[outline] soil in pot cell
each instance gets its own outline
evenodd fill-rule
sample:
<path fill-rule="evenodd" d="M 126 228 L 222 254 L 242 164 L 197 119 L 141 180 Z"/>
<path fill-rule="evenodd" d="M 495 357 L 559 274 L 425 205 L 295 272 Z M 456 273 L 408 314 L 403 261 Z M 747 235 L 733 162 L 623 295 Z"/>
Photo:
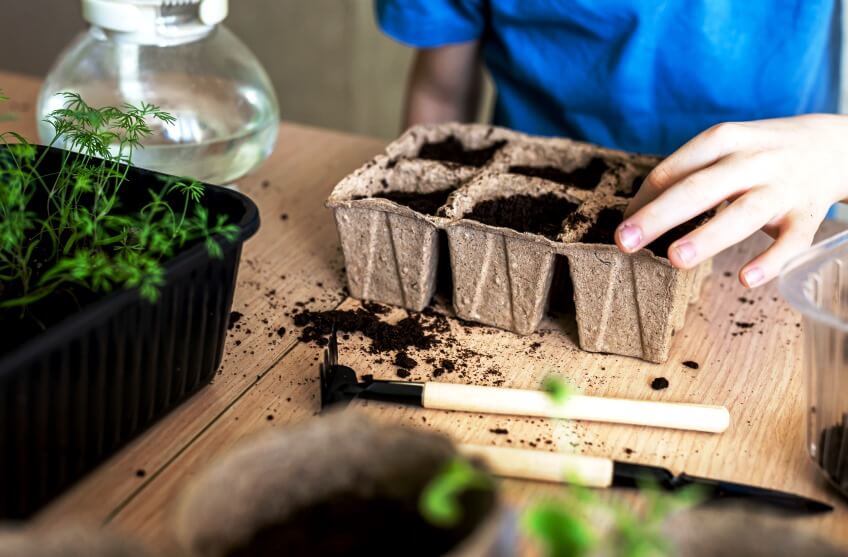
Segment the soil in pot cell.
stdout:
<path fill-rule="evenodd" d="M 623 210 L 616 208 L 603 208 L 598 214 L 594 222 L 580 240 L 581 243 L 594 244 L 614 244 L 614 234 L 617 227 L 623 220 Z"/>
<path fill-rule="evenodd" d="M 530 177 L 536 177 L 561 184 L 565 186 L 572 186 L 584 190 L 592 190 L 597 187 L 602 177 L 611 166 L 601 157 L 593 157 L 587 164 L 570 171 L 566 171 L 553 166 L 543 166 L 539 167 L 518 165 L 510 167 L 508 171 L 514 174 L 518 174 Z"/>
<path fill-rule="evenodd" d="M 373 195 L 373 198 L 385 199 L 407 207 L 421 214 L 432 216 L 437 216 L 440 210 L 447 202 L 448 198 L 455 188 L 447 189 L 428 193 L 410 192 L 394 192 L 390 191 Z"/>
<path fill-rule="evenodd" d="M 581 243 L 594 244 L 615 244 L 614 234 L 616 229 L 623 219 L 623 209 L 615 208 L 604 208 L 598 214 L 596 220 L 580 240 Z M 669 247 L 673 243 L 691 232 L 709 220 L 715 214 L 713 210 L 676 226 L 645 247 L 659 257 L 667 257 Z"/>
<path fill-rule="evenodd" d="M 496 141 L 485 147 L 474 149 L 467 148 L 456 136 L 452 135 L 439 142 L 427 143 L 421 146 L 418 155 L 420 159 L 439 161 L 474 167 L 484 167 L 507 142 L 503 140 Z"/>
<path fill-rule="evenodd" d="M 620 183 L 616 189 L 616 195 L 627 198 L 633 198 L 639 190 L 647 177 L 647 173 L 636 175 L 629 184 L 626 182 Z"/>
<path fill-rule="evenodd" d="M 492 226 L 512 229 L 518 232 L 538 234 L 555 241 L 563 228 L 563 221 L 578 209 L 579 205 L 550 193 L 536 197 L 525 194 L 514 195 L 509 197 L 500 197 L 479 202 L 464 218 Z"/>

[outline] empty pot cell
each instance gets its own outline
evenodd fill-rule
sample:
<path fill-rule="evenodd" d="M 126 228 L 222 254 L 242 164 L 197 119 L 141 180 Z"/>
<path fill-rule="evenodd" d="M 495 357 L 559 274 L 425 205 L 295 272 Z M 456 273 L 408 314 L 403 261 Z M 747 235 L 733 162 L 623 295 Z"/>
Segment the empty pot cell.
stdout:
<path fill-rule="evenodd" d="M 563 221 L 578 209 L 578 205 L 567 200 L 550 193 L 537 196 L 519 194 L 506 197 L 499 197 L 478 202 L 464 218 L 492 226 L 511 229 L 516 231 L 542 235 L 552 240 L 556 240 L 563 228 Z"/>
<path fill-rule="evenodd" d="M 688 306 L 689 294 L 682 279 L 682 272 L 646 254 L 631 256 L 620 253 L 614 247 L 582 247 L 572 249 L 568 256 L 574 291 L 580 345 L 583 350 L 632 356 L 655 362 L 664 362 L 668 356 L 677 313 Z"/>
<path fill-rule="evenodd" d="M 489 146 L 473 149 L 467 148 L 456 136 L 450 135 L 442 141 L 423 144 L 417 155 L 419 159 L 439 161 L 480 168 L 486 165 L 507 142 L 503 140 L 494 141 Z"/>
<path fill-rule="evenodd" d="M 510 166 L 508 170 L 511 173 L 540 178 L 567 186 L 572 186 L 584 190 L 593 190 L 598 186 L 602 177 L 611 166 L 601 157 L 593 157 L 587 164 L 570 171 L 566 171 L 554 166 L 534 166 L 518 165 Z"/>
<path fill-rule="evenodd" d="M 349 288 L 353 297 L 404 307 L 419 312 L 429 304 L 435 290 L 438 255 L 438 231 L 434 225 L 424 219 L 363 207 L 338 207 L 334 212 L 344 254 Z"/>
<path fill-rule="evenodd" d="M 554 267 L 554 254 L 552 248 L 543 242 L 517 238 L 511 235 L 488 230 L 469 224 L 458 223 L 447 227 L 453 272 L 454 295 L 453 302 L 458 317 L 513 331 L 519 334 L 529 334 L 534 332 L 545 313 Z"/>

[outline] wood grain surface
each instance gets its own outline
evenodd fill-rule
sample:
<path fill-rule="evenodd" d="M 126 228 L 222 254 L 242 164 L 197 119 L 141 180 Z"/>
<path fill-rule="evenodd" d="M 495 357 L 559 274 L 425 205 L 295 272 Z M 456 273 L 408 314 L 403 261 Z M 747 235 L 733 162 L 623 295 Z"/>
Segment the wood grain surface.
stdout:
<path fill-rule="evenodd" d="M 562 315 L 547 319 L 539 333 L 526 337 L 434 316 L 447 324 L 430 351 L 408 351 L 418 363 L 409 378 L 538 389 L 547 374 L 559 374 L 586 395 L 726 405 L 731 415 L 731 427 L 722 435 L 594 423 L 584 423 L 415 409 L 376 403 L 358 403 L 355 409 L 379 419 L 443 432 L 459 442 L 573 452 L 665 466 L 674 471 L 775 487 L 831 502 L 836 512 L 820 517 L 793 519 L 792 524 L 815 531 L 848 549 L 848 503 L 828 489 L 807 457 L 804 435 L 805 411 L 800 318 L 779 299 L 774 283 L 754 291 L 745 291 L 734 278 L 739 266 L 768 243 L 760 234 L 718 256 L 700 301 L 690 307 L 685 328 L 676 335 L 669 360 L 660 366 L 625 357 L 585 353 L 576 348 L 573 317 Z M 333 218 L 322 204 L 335 182 L 381 149 L 380 141 L 283 123 L 277 152 L 256 172 L 238 184 L 261 207 L 262 229 L 245 247 L 233 310 L 243 314 L 230 332 L 223 365 L 214 382 L 88 476 L 36 517 L 40 526 L 81 519 L 113 524 L 158 548 L 170 547 L 168 509 L 184 482 L 217 455 L 253 433 L 310 419 L 319 411 L 317 378 L 320 347 L 296 340 L 299 334 L 291 319 L 292 309 L 355 309 L 360 303 L 345 297 L 343 269 Z M 342 342 L 340 359 L 346 365 L 381 378 L 397 377 L 391 354 L 374 353 L 368 340 L 355 333 Z M 38 84 L 33 80 L 0 73 L 0 87 L 16 101 L 16 130 L 32 134 L 32 103 Z M 518 507 L 554 495 L 563 488 L 543 483 L 504 481 L 506 499 Z M 432 377 L 445 358 L 455 361 L 457 370 Z M 649 386 L 656 377 L 666 377 L 669 387 L 658 391 Z M 835 233 L 842 226 L 827 222 L 820 234 Z M 406 316 L 404 310 L 393 310 L 384 317 L 391 321 Z M 632 501 L 631 494 L 612 494 Z M 697 370 L 683 362 L 697 362 Z"/>

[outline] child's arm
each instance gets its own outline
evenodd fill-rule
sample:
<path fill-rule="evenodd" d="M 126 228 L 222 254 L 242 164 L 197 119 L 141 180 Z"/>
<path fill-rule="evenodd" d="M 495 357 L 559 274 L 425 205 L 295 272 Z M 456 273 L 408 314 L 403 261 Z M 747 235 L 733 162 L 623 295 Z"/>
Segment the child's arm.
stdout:
<path fill-rule="evenodd" d="M 787 260 L 810 245 L 815 233 L 831 205 L 848 197 L 848 116 L 820 114 L 750 122 L 720 124 L 700 134 L 666 159 L 651 172 L 628 209 L 627 217 L 616 232 L 617 245 L 626 253 L 637 251 L 669 229 L 727 200 L 730 205 L 706 224 L 671 245 L 669 259 L 677 267 L 690 268 L 761 229 L 776 239 L 769 248 L 744 265 L 739 274 L 740 282 L 749 287 L 759 286 L 775 277 Z"/>
<path fill-rule="evenodd" d="M 482 70 L 479 58 L 479 48 L 477 40 L 465 43 L 449 45 L 436 48 L 418 50 L 410 74 L 405 107 L 404 122 L 405 128 L 416 124 L 454 121 L 467 122 L 476 120 L 479 107 L 482 79 Z"/>

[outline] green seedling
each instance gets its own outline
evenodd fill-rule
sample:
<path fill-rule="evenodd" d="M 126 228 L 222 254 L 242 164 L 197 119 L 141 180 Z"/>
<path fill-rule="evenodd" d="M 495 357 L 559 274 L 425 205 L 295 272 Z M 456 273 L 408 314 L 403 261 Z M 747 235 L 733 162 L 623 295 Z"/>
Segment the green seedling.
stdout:
<path fill-rule="evenodd" d="M 456 457 L 447 462 L 440 472 L 433 478 L 421 494 L 419 502 L 419 510 L 422 516 L 433 525 L 444 528 L 450 528 L 459 523 L 463 516 L 463 511 L 460 499 L 464 494 L 474 491 L 490 491 L 494 489 L 494 483 L 492 478 L 465 459 L 460 457 Z"/>
<path fill-rule="evenodd" d="M 702 500 L 702 492 L 695 487 L 686 488 L 672 494 L 665 493 L 658 485 L 647 482 L 639 487 L 647 501 L 642 511 L 638 512 L 617 502 L 600 500 L 592 490 L 580 486 L 580 478 L 564 478 L 569 485 L 562 497 L 535 505 L 525 512 L 522 519 L 523 530 L 533 539 L 537 540 L 548 557 L 588 557 L 598 555 L 617 557 L 666 557 L 671 555 L 671 549 L 661 530 L 663 522 L 673 512 L 692 507 Z M 550 374 L 543 382 L 542 388 L 556 404 L 565 404 L 575 391 L 564 379 Z M 600 528 L 599 523 L 609 525 Z"/>
<path fill-rule="evenodd" d="M 55 131 L 50 145 L 65 147 L 58 171 L 43 175 L 39 170 L 47 151 L 40 153 L 26 139 L 11 131 L 0 135 L 0 140 L 7 148 L 0 152 L 0 280 L 4 283 L 0 293 L 0 308 L 21 308 L 23 317 L 27 307 L 60 289 L 81 288 L 97 293 L 105 293 L 120 288 L 137 288 L 144 299 L 154 303 L 164 282 L 163 262 L 187 245 L 203 242 L 212 257 L 220 257 L 223 252 L 217 238 L 233 241 L 239 230 L 220 215 L 213 219 L 202 205 L 203 185 L 192 179 L 162 178 L 158 188 L 147 189 L 149 200 L 140 210 L 122 210 L 119 194 L 126 181 L 133 154 L 152 133 L 150 122 L 172 123 L 175 118 L 153 105 L 94 108 L 76 94 L 64 93 L 64 107 L 51 113 L 45 120 Z"/>

